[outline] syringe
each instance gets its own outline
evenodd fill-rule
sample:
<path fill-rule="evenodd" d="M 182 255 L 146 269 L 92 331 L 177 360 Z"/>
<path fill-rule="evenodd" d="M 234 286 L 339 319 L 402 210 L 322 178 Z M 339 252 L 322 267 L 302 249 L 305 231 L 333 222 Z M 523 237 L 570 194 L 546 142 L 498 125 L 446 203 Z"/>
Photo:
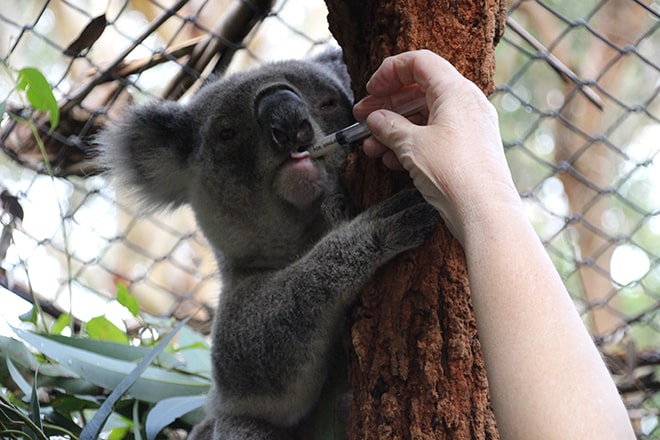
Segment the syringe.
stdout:
<path fill-rule="evenodd" d="M 352 143 L 365 138 L 371 134 L 367 126 L 366 122 L 359 122 L 351 125 L 345 128 L 330 134 L 322 138 L 307 150 L 312 158 L 316 158 L 327 154 L 343 146 L 347 146 Z M 419 112 L 427 107 L 425 97 L 421 97 L 409 102 L 393 111 L 407 117 Z"/>

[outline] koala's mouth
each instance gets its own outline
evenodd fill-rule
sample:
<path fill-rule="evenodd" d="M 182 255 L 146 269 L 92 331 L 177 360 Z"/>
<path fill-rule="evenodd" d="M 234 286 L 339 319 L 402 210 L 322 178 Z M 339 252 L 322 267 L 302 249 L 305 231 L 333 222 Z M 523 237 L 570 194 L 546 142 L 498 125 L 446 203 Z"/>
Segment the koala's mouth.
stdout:
<path fill-rule="evenodd" d="M 294 150 L 289 155 L 282 165 L 282 168 L 286 169 L 290 172 L 299 173 L 307 178 L 312 178 L 313 181 L 317 176 L 317 166 L 309 151 L 305 150 L 302 151 Z"/>
<path fill-rule="evenodd" d="M 278 172 L 275 179 L 275 191 L 284 199 L 290 203 L 300 208 L 308 206 L 319 197 L 322 191 L 321 184 L 324 173 L 323 168 L 318 166 L 308 151 L 299 151 L 295 150 L 290 152 L 289 156 Z"/>
<path fill-rule="evenodd" d="M 295 174 L 299 173 L 303 176 L 311 177 L 316 175 L 317 171 L 316 169 L 318 165 L 306 147 L 300 147 L 302 148 L 290 151 L 286 157 L 282 161 L 280 165 L 280 170 L 286 172 L 291 172 Z"/>
<path fill-rule="evenodd" d="M 300 147 L 296 150 L 291 152 L 290 154 L 290 158 L 295 161 L 296 160 L 302 160 L 307 158 L 310 157 L 310 153 L 306 150 L 310 147 L 308 146 L 304 146 Z"/>

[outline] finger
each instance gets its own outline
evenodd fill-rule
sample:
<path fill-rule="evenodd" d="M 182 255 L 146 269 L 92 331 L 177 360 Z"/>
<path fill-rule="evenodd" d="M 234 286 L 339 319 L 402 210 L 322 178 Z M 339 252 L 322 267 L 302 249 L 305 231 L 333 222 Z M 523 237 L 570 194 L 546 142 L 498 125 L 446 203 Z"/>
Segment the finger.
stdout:
<path fill-rule="evenodd" d="M 363 141 L 362 147 L 363 151 L 368 157 L 375 158 L 379 158 L 383 156 L 390 149 L 378 141 L 374 136 L 370 136 Z"/>
<path fill-rule="evenodd" d="M 401 115 L 385 110 L 379 110 L 370 114 L 367 119 L 367 124 L 369 129 L 375 138 L 382 144 L 393 150 L 398 155 L 410 149 L 413 143 L 412 136 L 412 128 L 417 127 Z"/>
<path fill-rule="evenodd" d="M 407 52 L 386 58 L 381 65 L 374 73 L 366 86 L 368 92 L 375 96 L 385 96 L 404 88 L 416 84 L 423 93 L 431 92 L 437 93 L 450 87 L 452 81 L 462 77 L 448 61 L 428 50 Z M 431 96 L 431 102 L 438 96 Z"/>
<path fill-rule="evenodd" d="M 356 120 L 361 121 L 365 120 L 368 115 L 375 110 L 386 109 L 396 111 L 404 106 L 408 103 L 416 100 L 425 96 L 416 84 L 409 87 L 403 88 L 395 93 L 385 96 L 378 97 L 371 95 L 358 102 L 354 107 L 353 112 Z"/>
<path fill-rule="evenodd" d="M 396 155 L 392 150 L 387 150 L 382 157 L 382 161 L 385 166 L 391 170 L 400 171 L 404 170 L 403 166 Z"/>
<path fill-rule="evenodd" d="M 369 157 L 377 159 L 377 158 L 381 158 L 386 167 L 393 170 L 404 170 L 403 166 L 398 159 L 395 153 L 386 146 L 380 143 L 375 137 L 371 136 L 364 140 L 362 148 L 364 153 Z"/>

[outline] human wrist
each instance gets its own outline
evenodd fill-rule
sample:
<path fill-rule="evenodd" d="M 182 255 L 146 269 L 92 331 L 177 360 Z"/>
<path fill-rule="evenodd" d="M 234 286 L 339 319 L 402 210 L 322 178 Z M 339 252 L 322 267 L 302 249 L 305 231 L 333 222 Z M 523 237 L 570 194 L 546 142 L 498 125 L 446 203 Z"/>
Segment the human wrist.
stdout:
<path fill-rule="evenodd" d="M 461 204 L 456 208 L 458 229 L 461 236 L 459 239 L 464 246 L 468 240 L 473 239 L 476 241 L 487 240 L 499 231 L 504 227 L 521 222 L 528 222 L 521 199 L 517 193 L 511 194 L 487 197 L 478 199 L 476 198 Z"/>

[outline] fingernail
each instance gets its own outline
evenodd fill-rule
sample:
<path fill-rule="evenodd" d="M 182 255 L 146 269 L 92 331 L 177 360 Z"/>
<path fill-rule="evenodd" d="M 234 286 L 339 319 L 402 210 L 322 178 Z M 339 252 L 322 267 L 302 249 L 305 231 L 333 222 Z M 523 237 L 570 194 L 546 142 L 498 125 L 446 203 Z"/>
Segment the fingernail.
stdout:
<path fill-rule="evenodd" d="M 384 122 L 385 118 L 385 117 L 382 112 L 378 111 L 374 111 L 368 116 L 367 121 L 368 125 L 378 130 L 380 130 L 380 128 Z"/>

